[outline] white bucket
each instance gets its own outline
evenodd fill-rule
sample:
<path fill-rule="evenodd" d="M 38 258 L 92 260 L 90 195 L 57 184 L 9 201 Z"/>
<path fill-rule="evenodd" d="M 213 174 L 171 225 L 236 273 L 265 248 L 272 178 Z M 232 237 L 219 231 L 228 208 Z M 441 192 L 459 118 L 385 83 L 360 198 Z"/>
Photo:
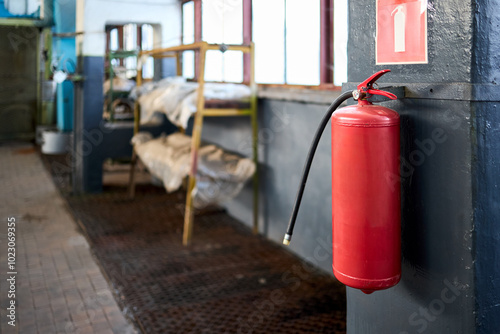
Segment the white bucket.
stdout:
<path fill-rule="evenodd" d="M 48 131 L 55 131 L 57 130 L 56 126 L 52 125 L 38 125 L 36 128 L 36 135 L 35 139 L 36 143 L 38 146 L 42 146 L 43 142 L 43 132 Z"/>
<path fill-rule="evenodd" d="M 42 141 L 43 141 L 41 149 L 42 153 L 47 154 L 63 154 L 69 151 L 70 145 L 70 138 L 71 134 L 68 132 L 61 132 L 48 130 L 42 132 Z"/>

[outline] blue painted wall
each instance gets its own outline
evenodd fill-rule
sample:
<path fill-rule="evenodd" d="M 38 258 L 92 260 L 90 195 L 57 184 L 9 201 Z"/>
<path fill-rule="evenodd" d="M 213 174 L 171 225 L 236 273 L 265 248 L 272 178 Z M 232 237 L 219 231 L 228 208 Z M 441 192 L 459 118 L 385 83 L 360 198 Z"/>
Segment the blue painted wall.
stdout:
<path fill-rule="evenodd" d="M 103 103 L 104 57 L 92 56 L 82 57 L 81 62 L 83 66 L 82 73 L 85 79 L 82 86 L 81 96 L 77 97 L 82 104 L 81 108 L 77 108 L 75 115 L 75 127 L 74 131 L 75 141 L 75 148 L 74 181 L 76 192 L 102 192 L 103 162 L 108 158 L 130 158 L 132 154 L 132 148 L 130 141 L 133 135 L 133 122 L 110 124 L 103 121 Z M 165 119 L 163 123 L 158 126 L 141 128 L 142 130 L 151 132 L 155 137 L 164 132 L 168 134 L 177 129 Z"/>
<path fill-rule="evenodd" d="M 57 85 L 57 99 L 56 103 L 57 115 L 57 125 L 59 130 L 64 131 L 71 131 L 73 127 L 74 101 L 74 87 L 72 81 L 66 81 Z M 67 73 L 74 73 L 76 70 L 76 54 L 75 37 L 59 37 L 55 36 L 53 40 L 53 58 L 58 60 L 56 69 L 64 71 Z M 76 0 L 69 0 L 67 1 L 54 1 L 54 22 L 53 33 L 70 33 L 75 32 L 76 10 Z"/>

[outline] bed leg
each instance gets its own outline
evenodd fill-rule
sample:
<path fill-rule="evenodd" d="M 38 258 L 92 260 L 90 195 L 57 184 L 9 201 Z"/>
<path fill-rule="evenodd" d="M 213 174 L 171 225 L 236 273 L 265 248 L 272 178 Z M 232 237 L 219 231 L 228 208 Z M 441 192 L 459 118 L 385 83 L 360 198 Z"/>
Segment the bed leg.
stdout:
<path fill-rule="evenodd" d="M 254 69 L 254 65 L 253 61 L 254 57 L 253 50 L 253 45 L 252 43 L 251 56 L 251 69 L 252 77 L 251 81 L 252 93 L 251 107 L 252 111 L 251 119 L 252 133 L 252 146 L 253 160 L 255 164 L 255 172 L 253 178 L 253 232 L 256 236 L 259 232 L 259 170 L 258 147 L 258 119 L 257 96 L 255 84 L 253 77 Z"/>
<path fill-rule="evenodd" d="M 192 238 L 193 228 L 194 217 L 193 196 L 194 196 L 193 191 L 195 187 L 196 182 L 196 178 L 190 175 L 189 177 L 187 193 L 186 200 L 186 205 L 184 218 L 183 241 L 183 246 L 188 246 L 190 243 Z"/>
<path fill-rule="evenodd" d="M 128 189 L 129 197 L 130 199 L 134 199 L 135 195 L 135 170 L 137 162 L 137 155 L 134 149 L 133 149 L 129 178 L 129 184 Z"/>
<path fill-rule="evenodd" d="M 193 202 L 195 194 L 196 180 L 198 161 L 198 157 L 201 140 L 202 122 L 203 116 L 202 112 L 198 112 L 195 117 L 195 123 L 193 128 L 191 148 L 191 165 L 186 196 L 186 203 L 184 220 L 183 241 L 183 245 L 186 246 L 190 244 L 193 232 L 194 218 L 194 209 Z"/>
<path fill-rule="evenodd" d="M 253 234 L 256 234 L 255 235 L 259 234 L 259 219 L 258 221 L 259 215 L 258 217 L 259 212 L 258 208 L 259 204 L 259 187 L 258 166 L 258 161 L 255 162 L 256 168 L 256 170 L 253 179 Z"/>
<path fill-rule="evenodd" d="M 199 53 L 199 63 L 198 74 L 199 76 L 197 92 L 197 110 L 195 117 L 192 133 L 191 150 L 191 166 L 189 176 L 189 180 L 186 199 L 186 204 L 184 221 L 183 244 L 185 246 L 189 245 L 191 241 L 193 230 L 194 213 L 193 200 L 194 195 L 193 191 L 196 186 L 196 179 L 198 163 L 198 156 L 201 140 L 201 136 L 203 124 L 203 119 L 205 103 L 204 96 L 204 86 L 205 64 L 206 48 L 201 46 Z"/>

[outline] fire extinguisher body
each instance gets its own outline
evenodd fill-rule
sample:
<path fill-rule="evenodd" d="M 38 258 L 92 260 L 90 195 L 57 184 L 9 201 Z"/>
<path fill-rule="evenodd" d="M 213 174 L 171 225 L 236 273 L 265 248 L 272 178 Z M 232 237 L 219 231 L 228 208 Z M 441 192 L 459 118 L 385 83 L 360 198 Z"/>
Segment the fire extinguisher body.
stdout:
<path fill-rule="evenodd" d="M 388 288 L 397 284 L 401 278 L 400 167 L 399 157 L 400 153 L 399 116 L 396 112 L 388 108 L 360 100 L 360 104 L 339 109 L 331 118 L 332 128 L 332 216 L 333 246 L 333 271 L 338 280 L 351 287 L 360 289 L 367 293 Z"/>

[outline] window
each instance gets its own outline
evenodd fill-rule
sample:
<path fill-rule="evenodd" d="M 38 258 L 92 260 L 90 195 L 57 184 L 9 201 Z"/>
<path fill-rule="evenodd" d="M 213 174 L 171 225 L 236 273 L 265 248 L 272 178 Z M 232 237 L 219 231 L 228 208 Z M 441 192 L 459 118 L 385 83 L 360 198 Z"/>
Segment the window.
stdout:
<path fill-rule="evenodd" d="M 153 39 L 154 29 L 152 25 L 148 24 L 140 24 L 131 23 L 123 25 L 110 25 L 106 27 L 107 37 L 107 52 L 112 51 L 123 51 L 148 50 L 153 48 Z M 127 78 L 133 78 L 136 74 L 137 57 L 133 56 L 123 58 L 116 58 L 111 60 L 111 65 L 115 67 L 120 66 L 124 67 Z M 143 67 L 143 78 L 152 78 L 154 74 L 154 60 L 149 58 Z"/>
<path fill-rule="evenodd" d="M 202 0 L 202 39 L 208 43 L 221 44 L 243 44 L 243 0 Z M 211 50 L 207 52 L 206 61 L 205 79 L 209 81 L 243 82 L 243 53 L 236 51 L 229 51 L 223 52 Z"/>
<path fill-rule="evenodd" d="M 139 49 L 141 47 L 138 36 L 141 32 L 138 28 L 136 24 L 126 24 L 123 28 L 124 48 L 122 48 L 126 51 L 131 51 Z M 126 75 L 130 78 L 136 75 L 137 59 L 136 57 L 128 57 L 124 59 L 124 65 L 126 69 Z"/>
<path fill-rule="evenodd" d="M 320 85 L 320 0 L 276 0 L 272 2 L 265 0 L 253 0 L 253 34 L 256 51 L 256 74 L 256 81 L 260 83 L 274 83 L 308 85 Z"/>
<path fill-rule="evenodd" d="M 269 1 L 261 0 L 253 1 L 253 39 L 255 43 L 255 70 L 256 82 L 263 83 L 284 83 L 285 73 L 284 61 L 285 47 L 285 27 L 284 23 L 285 21 L 284 0 Z M 266 22 L 266 24 L 259 23 Z"/>
<path fill-rule="evenodd" d="M 210 43 L 241 44 L 251 36 L 255 44 L 255 75 L 257 83 L 268 84 L 282 84 L 315 86 L 332 84 L 339 85 L 347 80 L 347 0 L 189 0 L 183 2 L 183 43 L 191 43 L 197 40 L 203 40 Z M 207 51 L 206 80 L 242 82 L 242 67 L 250 66 L 243 59 L 242 53 L 230 52 Z M 194 76 L 194 54 L 185 57 L 184 69 Z M 245 18 L 248 22 L 252 17 L 252 28 L 245 31 Z M 200 31 L 196 32 L 197 16 L 199 21 Z"/>
<path fill-rule="evenodd" d="M 109 48 L 111 51 L 115 51 L 119 49 L 118 40 L 118 28 L 115 28 L 111 30 L 109 34 L 110 35 L 109 40 Z"/>
<path fill-rule="evenodd" d="M 334 0 L 334 27 L 333 25 L 334 32 L 334 60 L 333 83 L 339 87 L 343 82 L 347 82 L 347 47 L 348 35 L 347 31 L 348 27 L 348 9 L 347 0 Z"/>
<path fill-rule="evenodd" d="M 43 7 L 41 7 L 41 0 L 28 0 L 20 1 L 10 0 L 5 0 L 0 2 L 0 17 L 4 18 L 5 17 L 11 18 L 13 17 L 17 18 L 21 17 L 24 18 L 28 18 L 43 19 Z"/>
<path fill-rule="evenodd" d="M 152 50 L 154 47 L 154 29 L 152 25 L 148 24 L 143 24 L 141 28 L 141 41 L 140 46 L 141 50 Z M 154 58 L 149 57 L 143 66 L 142 72 L 143 78 L 154 78 Z"/>
<path fill-rule="evenodd" d="M 189 44 L 194 43 L 195 39 L 195 17 L 194 2 L 190 1 L 183 4 L 182 9 L 182 44 Z M 194 62 L 195 60 L 195 55 L 194 51 L 185 51 L 182 55 L 182 71 L 183 75 L 187 78 L 194 78 L 195 74 Z"/>
<path fill-rule="evenodd" d="M 203 14 L 201 18 L 201 40 L 211 43 L 218 44 L 243 44 L 243 0 L 197 0 L 201 2 L 201 11 Z M 236 51 L 229 51 L 223 52 L 211 50 L 206 53 L 205 78 L 206 81 L 243 82 L 243 53 Z M 182 37 L 183 44 L 189 44 L 195 42 L 195 1 L 183 2 L 182 11 L 182 26 L 183 30 Z M 195 56 L 193 51 L 185 51 L 183 54 L 183 75 L 188 78 L 193 78 L 195 70 L 194 65 Z"/>

